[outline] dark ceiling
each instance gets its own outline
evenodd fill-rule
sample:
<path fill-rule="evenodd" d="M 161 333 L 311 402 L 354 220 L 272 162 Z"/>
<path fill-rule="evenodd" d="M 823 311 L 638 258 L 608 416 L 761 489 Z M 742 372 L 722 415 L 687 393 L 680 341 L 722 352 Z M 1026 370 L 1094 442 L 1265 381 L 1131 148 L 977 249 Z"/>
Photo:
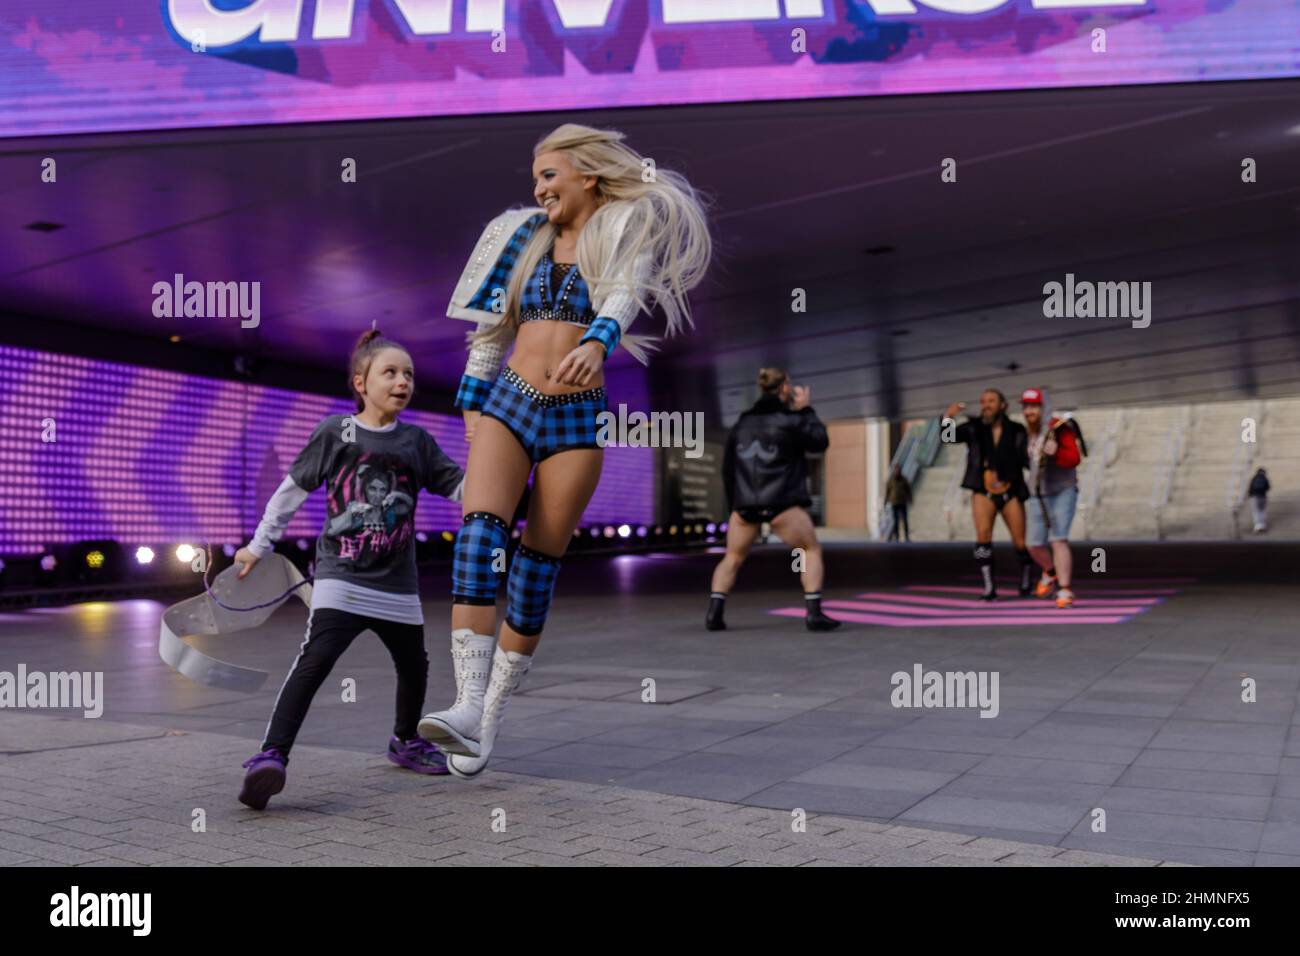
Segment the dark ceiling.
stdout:
<path fill-rule="evenodd" d="M 755 366 L 782 363 L 811 388 L 824 418 L 929 414 L 953 398 L 973 400 L 982 385 L 1046 385 L 1066 405 L 1300 394 L 1300 80 L 1250 83 L 745 104 L 0 141 L 0 305 L 7 338 L 73 352 L 109 333 L 121 342 L 150 343 L 148 362 L 170 366 L 167 349 L 248 354 L 328 371 L 327 392 L 353 338 L 374 319 L 412 349 L 425 387 L 451 391 L 461 372 L 463 323 L 443 318 L 447 296 L 483 223 L 508 205 L 531 202 L 531 145 L 555 124 L 570 120 L 623 129 L 640 152 L 681 171 L 712 199 L 717 255 L 710 279 L 692 295 L 698 331 L 669 345 L 651 368 L 649 383 L 655 407 L 721 411 L 725 419 L 749 399 Z M 244 330 L 235 319 L 159 319 L 152 316 L 153 284 L 179 273 L 188 279 L 262 282 L 262 325 Z M 1138 330 L 1122 319 L 1043 318 L 1042 287 L 1069 274 L 1095 281 L 1151 281 L 1154 319 Z M 346 156 L 358 160 L 359 182 L 343 185 L 338 170 Z M 58 160 L 58 183 L 40 182 L 40 160 Z M 1240 165 L 1247 156 L 1257 162 L 1258 182 L 1242 183 Z M 941 182 L 940 163 L 957 159 L 957 182 Z M 790 311 L 794 288 L 807 292 L 807 313 Z M 653 331 L 657 322 L 641 317 L 636 331 Z"/>

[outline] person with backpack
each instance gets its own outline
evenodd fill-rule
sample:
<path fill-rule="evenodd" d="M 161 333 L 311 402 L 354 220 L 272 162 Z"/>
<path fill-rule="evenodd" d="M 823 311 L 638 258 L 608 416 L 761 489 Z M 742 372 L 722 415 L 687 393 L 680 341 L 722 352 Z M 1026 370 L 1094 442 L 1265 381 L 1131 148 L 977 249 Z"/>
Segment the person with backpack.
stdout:
<path fill-rule="evenodd" d="M 1078 498 L 1077 467 L 1087 451 L 1080 426 L 1072 419 L 1052 416 L 1049 401 L 1044 390 L 1029 387 L 1021 395 L 1022 412 L 1029 437 L 1029 477 L 1027 482 L 1031 497 L 1026 506 L 1026 544 L 1035 561 L 1044 570 L 1035 590 L 1035 596 L 1049 599 L 1055 590 L 1056 606 L 1062 609 L 1070 608 L 1075 601 L 1071 587 L 1072 561 L 1068 537 Z"/>
<path fill-rule="evenodd" d="M 1267 495 L 1271 487 L 1264 468 L 1259 468 L 1251 480 L 1248 490 L 1248 495 L 1251 501 L 1254 533 L 1261 533 L 1267 530 Z"/>

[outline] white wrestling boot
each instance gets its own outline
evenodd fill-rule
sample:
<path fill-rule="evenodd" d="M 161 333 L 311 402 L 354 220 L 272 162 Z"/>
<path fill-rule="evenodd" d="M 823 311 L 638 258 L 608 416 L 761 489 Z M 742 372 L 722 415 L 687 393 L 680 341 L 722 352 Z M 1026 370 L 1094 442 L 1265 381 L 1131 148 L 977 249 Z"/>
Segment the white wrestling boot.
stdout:
<path fill-rule="evenodd" d="M 498 647 L 494 656 L 491 676 L 486 694 L 479 737 L 479 752 L 472 757 L 449 752 L 447 759 L 448 770 L 454 775 L 463 778 L 473 777 L 482 771 L 487 764 L 509 698 L 518 688 L 531 665 L 532 657 L 514 652 L 507 652 Z"/>
<path fill-rule="evenodd" d="M 482 722 L 485 694 L 491 670 L 496 640 L 490 635 L 477 634 L 472 629 L 464 628 L 452 631 L 451 647 L 457 691 L 456 699 L 451 709 L 428 714 L 418 723 L 418 732 L 421 737 L 434 743 L 447 754 L 477 756 L 480 752 L 479 728 Z"/>

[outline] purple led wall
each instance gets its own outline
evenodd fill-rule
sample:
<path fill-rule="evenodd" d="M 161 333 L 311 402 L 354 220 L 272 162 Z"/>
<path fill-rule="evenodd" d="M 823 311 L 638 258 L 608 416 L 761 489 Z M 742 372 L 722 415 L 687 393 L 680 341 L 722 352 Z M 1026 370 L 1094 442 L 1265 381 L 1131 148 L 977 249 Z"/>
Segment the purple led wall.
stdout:
<path fill-rule="evenodd" d="M 243 543 L 255 528 L 265 502 L 316 425 L 326 415 L 354 411 L 348 400 L 0 345 L 0 554 L 32 554 L 49 545 L 96 539 L 155 545 L 177 542 Z M 639 448 L 607 448 L 601 483 L 584 516 L 584 523 L 646 523 L 653 520 L 654 450 Z M 427 429 L 451 457 L 463 465 L 467 453 L 459 417 L 414 411 L 402 418 Z M 416 528 L 431 532 L 457 529 L 460 523 L 460 505 L 423 493 L 418 504 Z M 316 537 L 325 519 L 324 491 L 315 492 L 295 517 L 285 537 Z M 611 403 L 643 407 L 636 375 L 610 373 Z"/>

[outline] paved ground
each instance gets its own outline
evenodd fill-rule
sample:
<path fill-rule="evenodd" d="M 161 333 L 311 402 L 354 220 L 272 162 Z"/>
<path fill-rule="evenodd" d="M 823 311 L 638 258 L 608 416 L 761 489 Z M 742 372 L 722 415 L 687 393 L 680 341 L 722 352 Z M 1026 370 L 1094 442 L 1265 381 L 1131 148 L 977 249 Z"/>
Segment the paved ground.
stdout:
<path fill-rule="evenodd" d="M 791 812 L 501 772 L 469 782 L 418 776 L 391 766 L 382 756 L 309 747 L 294 751 L 292 787 L 261 814 L 232 801 L 233 771 L 248 747 L 237 738 L 96 721 L 3 713 L 0 722 L 0 865 L 392 865 L 638 865 L 841 865 L 1156 866 L 1157 862 L 813 814 L 798 833 Z M 194 831 L 199 809 L 204 828 Z"/>
<path fill-rule="evenodd" d="M 1069 862 L 1071 851 L 1196 864 L 1300 865 L 1300 745 L 1296 712 L 1300 662 L 1292 610 L 1296 567 L 1288 550 L 1255 543 L 1227 546 L 1108 545 L 1109 577 L 1082 581 L 1079 590 L 1117 586 L 1117 579 L 1195 579 L 1166 600 L 1123 623 L 1073 626 L 881 627 L 856 623 L 830 635 L 809 635 L 795 621 L 766 613 L 791 603 L 789 556 L 775 547 L 755 556 L 731 602 L 725 634 L 702 631 L 703 591 L 713 554 L 568 559 L 537 667 L 511 708 L 490 778 L 471 784 L 409 778 L 379 758 L 391 722 L 392 666 L 375 640 L 354 644 L 317 700 L 295 754 L 290 790 L 273 820 L 339 834 L 377 819 L 375 843 L 387 843 L 380 826 L 429 834 L 430 799 L 450 800 L 455 853 L 484 853 L 465 828 L 483 826 L 482 807 L 501 805 L 523 830 L 483 834 L 483 847 L 531 837 L 544 842 L 519 852 L 548 853 L 585 836 L 621 839 L 611 806 L 623 800 L 635 831 L 644 811 L 659 829 L 630 839 L 662 857 L 718 852 L 715 862 L 843 861 L 810 845 L 822 836 L 866 860 L 897 848 L 951 858 L 954 846 L 992 855 L 1012 841 L 1006 859 Z M 205 641 L 208 652 L 272 672 L 262 693 L 243 695 L 202 688 L 171 672 L 156 656 L 158 604 L 140 601 L 0 615 L 0 669 L 104 670 L 108 703 L 100 721 L 0 713 L 11 721 L 47 721 L 50 732 L 8 728 L 9 748 L 41 751 L 4 759 L 4 783 L 29 796 L 0 796 L 0 830 L 27 812 L 114 812 L 97 797 L 130 803 L 129 788 L 167 787 L 153 816 L 184 823 L 198 791 L 208 800 L 209 833 L 240 840 L 228 826 L 281 833 L 280 823 L 248 823 L 234 799 L 241 760 L 256 749 L 276 690 L 296 651 L 305 616 L 300 605 L 288 606 L 257 632 Z M 966 547 L 863 548 L 832 547 L 829 598 L 960 579 L 971 571 Z M 899 710 L 890 703 L 892 673 L 926 668 L 999 672 L 1000 714 L 985 720 L 969 709 Z M 429 703 L 450 701 L 453 691 L 442 639 L 445 602 L 426 604 L 432 668 Z M 118 723 L 145 727 L 149 739 L 85 747 L 78 734 L 113 733 Z M 96 800 L 51 809 L 57 781 L 85 781 Z M 766 858 L 744 856 L 751 846 L 716 821 L 767 829 Z M 714 837 L 682 847 L 674 833 L 687 819 Z M 791 809 L 816 815 L 807 835 L 789 833 Z M 71 727 L 72 749 L 48 750 L 47 733 Z M 342 703 L 337 681 L 355 677 L 360 699 Z M 1256 681 L 1258 702 L 1241 701 L 1243 678 Z M 656 704 L 641 701 L 645 679 L 655 681 Z M 1105 811 L 1106 832 L 1091 829 L 1097 808 Z M 548 799 L 569 809 L 547 814 Z"/>

